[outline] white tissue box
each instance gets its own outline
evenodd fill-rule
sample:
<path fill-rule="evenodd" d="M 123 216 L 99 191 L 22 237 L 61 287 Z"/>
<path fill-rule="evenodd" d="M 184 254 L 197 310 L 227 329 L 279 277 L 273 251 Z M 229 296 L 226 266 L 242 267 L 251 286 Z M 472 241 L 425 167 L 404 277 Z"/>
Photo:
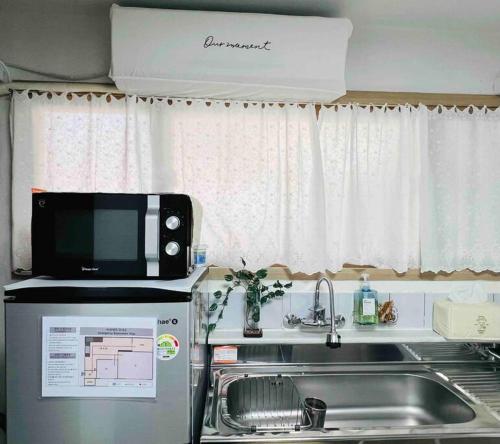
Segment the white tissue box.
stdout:
<path fill-rule="evenodd" d="M 480 303 L 464 303 L 454 302 L 447 300 L 434 301 L 433 320 L 433 329 L 438 333 L 447 339 L 473 341 L 473 340 L 490 341 L 496 341 L 500 340 L 500 304 L 488 302 Z"/>

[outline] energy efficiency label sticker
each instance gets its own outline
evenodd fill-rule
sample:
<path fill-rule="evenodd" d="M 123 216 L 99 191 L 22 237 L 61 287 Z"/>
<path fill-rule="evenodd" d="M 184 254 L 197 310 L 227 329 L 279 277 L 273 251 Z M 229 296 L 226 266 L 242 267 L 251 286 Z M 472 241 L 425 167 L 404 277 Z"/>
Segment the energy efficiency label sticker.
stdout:
<path fill-rule="evenodd" d="M 180 345 L 178 339 L 174 336 L 170 334 L 163 334 L 158 336 L 156 340 L 157 346 L 157 358 L 163 361 L 170 360 L 176 357 L 179 351 Z"/>

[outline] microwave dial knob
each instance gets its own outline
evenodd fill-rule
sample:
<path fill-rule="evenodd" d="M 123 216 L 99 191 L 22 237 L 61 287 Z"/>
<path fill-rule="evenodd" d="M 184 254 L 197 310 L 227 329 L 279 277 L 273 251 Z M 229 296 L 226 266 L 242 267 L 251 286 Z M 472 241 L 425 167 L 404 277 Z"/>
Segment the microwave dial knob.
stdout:
<path fill-rule="evenodd" d="M 166 254 L 170 256 L 174 256 L 178 254 L 180 250 L 180 247 L 178 243 L 173 241 L 171 241 L 165 246 L 165 250 Z"/>
<path fill-rule="evenodd" d="M 171 216 L 167 218 L 165 223 L 166 227 L 170 230 L 175 230 L 179 228 L 180 224 L 180 219 L 176 216 Z"/>

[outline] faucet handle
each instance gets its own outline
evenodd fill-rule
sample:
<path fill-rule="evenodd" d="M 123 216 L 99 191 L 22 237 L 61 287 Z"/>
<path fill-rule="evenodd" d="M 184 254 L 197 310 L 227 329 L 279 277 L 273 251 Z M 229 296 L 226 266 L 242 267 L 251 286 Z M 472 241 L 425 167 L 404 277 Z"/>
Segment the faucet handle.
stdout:
<path fill-rule="evenodd" d="M 316 322 L 326 324 L 326 310 L 323 306 L 319 305 L 319 306 L 311 308 L 308 309 L 311 313 L 311 318 Z"/>
<path fill-rule="evenodd" d="M 345 326 L 346 322 L 346 320 L 344 316 L 342 315 L 336 315 L 335 318 L 335 326 L 339 328 L 343 328 Z"/>
<path fill-rule="evenodd" d="M 287 328 L 293 328 L 300 324 L 301 324 L 301 319 L 293 313 L 290 313 L 285 315 L 283 320 L 284 322 L 284 326 Z"/>

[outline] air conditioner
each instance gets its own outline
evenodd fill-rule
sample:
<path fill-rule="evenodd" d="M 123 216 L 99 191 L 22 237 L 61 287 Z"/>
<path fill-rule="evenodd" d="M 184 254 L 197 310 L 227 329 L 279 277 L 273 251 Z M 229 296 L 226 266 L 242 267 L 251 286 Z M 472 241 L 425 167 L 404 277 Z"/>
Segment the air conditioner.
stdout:
<path fill-rule="evenodd" d="M 237 99 L 267 101 L 329 102 L 345 94 L 345 64 L 348 40 L 352 32 L 352 24 L 348 19 L 260 14 L 138 8 L 113 5 L 111 9 L 112 39 L 112 62 L 110 76 L 120 90 L 131 94 L 199 98 Z"/>

